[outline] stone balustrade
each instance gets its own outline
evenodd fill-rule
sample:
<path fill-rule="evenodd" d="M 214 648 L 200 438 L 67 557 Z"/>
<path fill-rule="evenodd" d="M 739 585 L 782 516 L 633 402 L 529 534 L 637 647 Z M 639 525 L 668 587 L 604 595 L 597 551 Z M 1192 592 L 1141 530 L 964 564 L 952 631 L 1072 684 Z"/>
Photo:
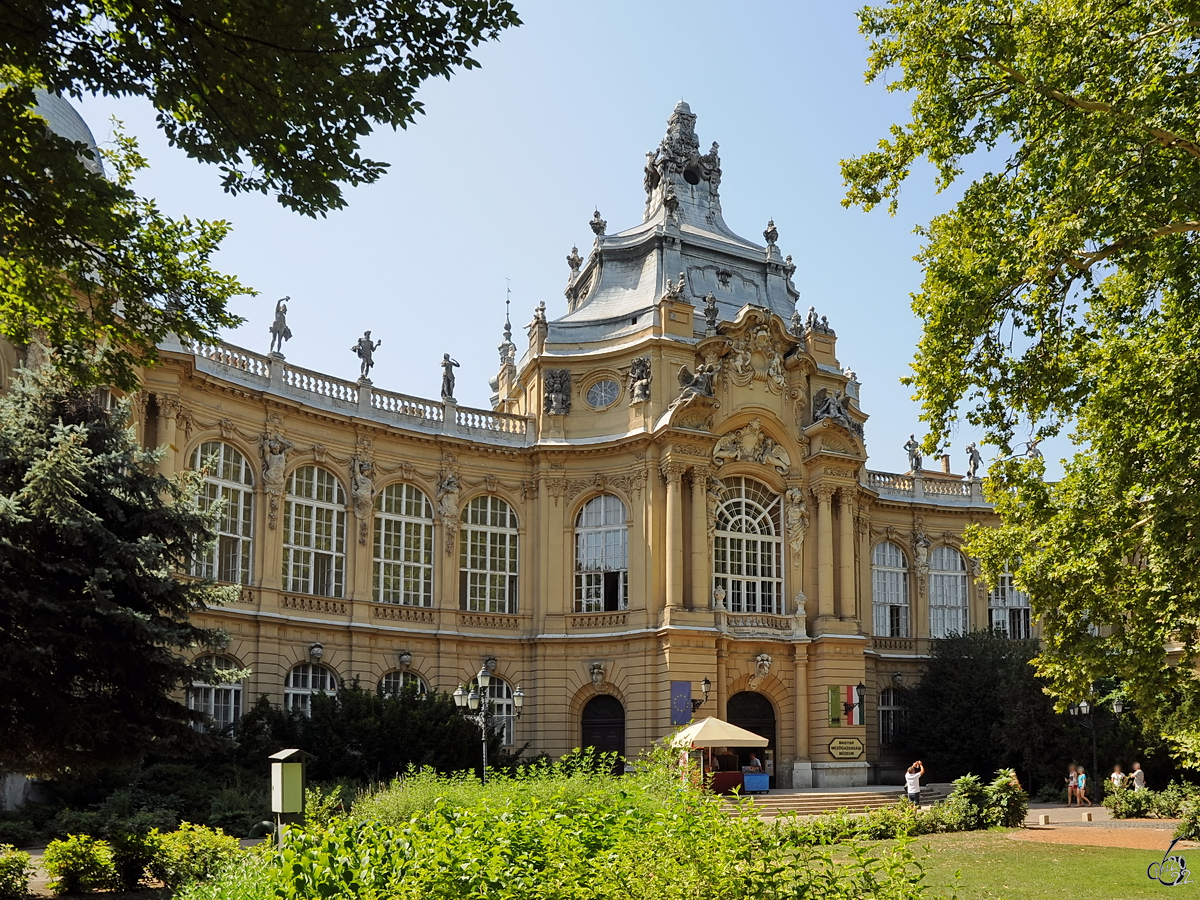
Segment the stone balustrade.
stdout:
<path fill-rule="evenodd" d="M 923 502 L 934 505 L 973 506 L 989 507 L 982 495 L 980 479 L 958 479 L 926 477 L 920 474 L 915 475 L 870 471 L 866 471 L 866 487 L 878 492 L 881 498 Z"/>
<path fill-rule="evenodd" d="M 189 352 L 195 356 L 197 370 L 253 388 L 299 400 L 309 405 L 351 414 L 397 427 L 427 433 L 460 434 L 482 443 L 529 447 L 535 439 L 533 420 L 529 417 L 459 406 L 452 400 L 436 401 L 378 389 L 368 381 L 349 381 L 288 364 L 280 355 L 266 356 L 225 343 L 212 346 L 181 347 L 177 344 L 165 344 L 162 349 Z"/>

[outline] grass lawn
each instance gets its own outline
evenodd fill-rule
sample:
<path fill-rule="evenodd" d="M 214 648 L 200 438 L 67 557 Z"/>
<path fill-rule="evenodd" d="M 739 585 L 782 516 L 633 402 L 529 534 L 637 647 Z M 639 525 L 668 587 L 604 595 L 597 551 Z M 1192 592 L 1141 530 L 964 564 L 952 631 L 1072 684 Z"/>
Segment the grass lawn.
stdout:
<path fill-rule="evenodd" d="M 1040 843 L 1009 839 L 1005 830 L 925 836 L 918 839 L 919 855 L 928 875 L 925 883 L 950 895 L 944 887 L 953 883 L 956 872 L 960 873 L 957 895 L 960 900 L 1039 900 L 1070 898 L 1177 898 L 1200 897 L 1200 851 L 1189 851 L 1197 857 L 1187 861 L 1194 883 L 1169 888 L 1147 877 L 1147 866 L 1162 858 L 1162 852 L 1117 848 Z"/>

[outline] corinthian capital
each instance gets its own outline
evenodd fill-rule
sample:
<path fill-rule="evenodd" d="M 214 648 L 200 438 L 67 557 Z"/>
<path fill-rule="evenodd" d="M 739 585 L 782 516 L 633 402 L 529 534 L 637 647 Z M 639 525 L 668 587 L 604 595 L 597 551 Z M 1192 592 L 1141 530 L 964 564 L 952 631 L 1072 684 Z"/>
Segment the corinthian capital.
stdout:
<path fill-rule="evenodd" d="M 837 488 L 834 485 L 822 484 L 811 487 L 814 498 L 821 504 L 829 504 L 837 492 Z"/>
<path fill-rule="evenodd" d="M 687 465 L 683 463 L 674 461 L 666 461 L 661 464 L 660 471 L 664 480 L 669 484 L 673 484 L 677 486 L 681 484 L 683 476 L 687 469 Z"/>

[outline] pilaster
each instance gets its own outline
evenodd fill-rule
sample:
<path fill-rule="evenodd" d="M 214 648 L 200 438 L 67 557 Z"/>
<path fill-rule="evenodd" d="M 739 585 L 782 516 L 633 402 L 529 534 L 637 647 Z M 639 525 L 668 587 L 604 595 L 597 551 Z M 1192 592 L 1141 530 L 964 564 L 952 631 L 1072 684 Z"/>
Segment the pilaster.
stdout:
<path fill-rule="evenodd" d="M 666 600 L 667 607 L 683 607 L 683 568 L 682 477 L 687 468 L 685 464 L 668 460 L 661 465 L 660 469 L 666 485 L 666 558 L 665 562 Z"/>

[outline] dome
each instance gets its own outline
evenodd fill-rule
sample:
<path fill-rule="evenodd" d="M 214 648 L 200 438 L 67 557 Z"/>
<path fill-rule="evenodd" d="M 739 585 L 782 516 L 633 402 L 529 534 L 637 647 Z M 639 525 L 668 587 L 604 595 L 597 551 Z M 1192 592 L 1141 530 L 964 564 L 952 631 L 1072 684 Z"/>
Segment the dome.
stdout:
<path fill-rule="evenodd" d="M 68 100 L 59 95 L 53 94 L 38 88 L 35 92 L 35 112 L 47 121 L 51 130 L 59 136 L 68 140 L 85 144 L 91 151 L 90 156 L 84 156 L 83 161 L 88 169 L 97 174 L 104 174 L 101 158 L 94 136 L 83 118 Z"/>

